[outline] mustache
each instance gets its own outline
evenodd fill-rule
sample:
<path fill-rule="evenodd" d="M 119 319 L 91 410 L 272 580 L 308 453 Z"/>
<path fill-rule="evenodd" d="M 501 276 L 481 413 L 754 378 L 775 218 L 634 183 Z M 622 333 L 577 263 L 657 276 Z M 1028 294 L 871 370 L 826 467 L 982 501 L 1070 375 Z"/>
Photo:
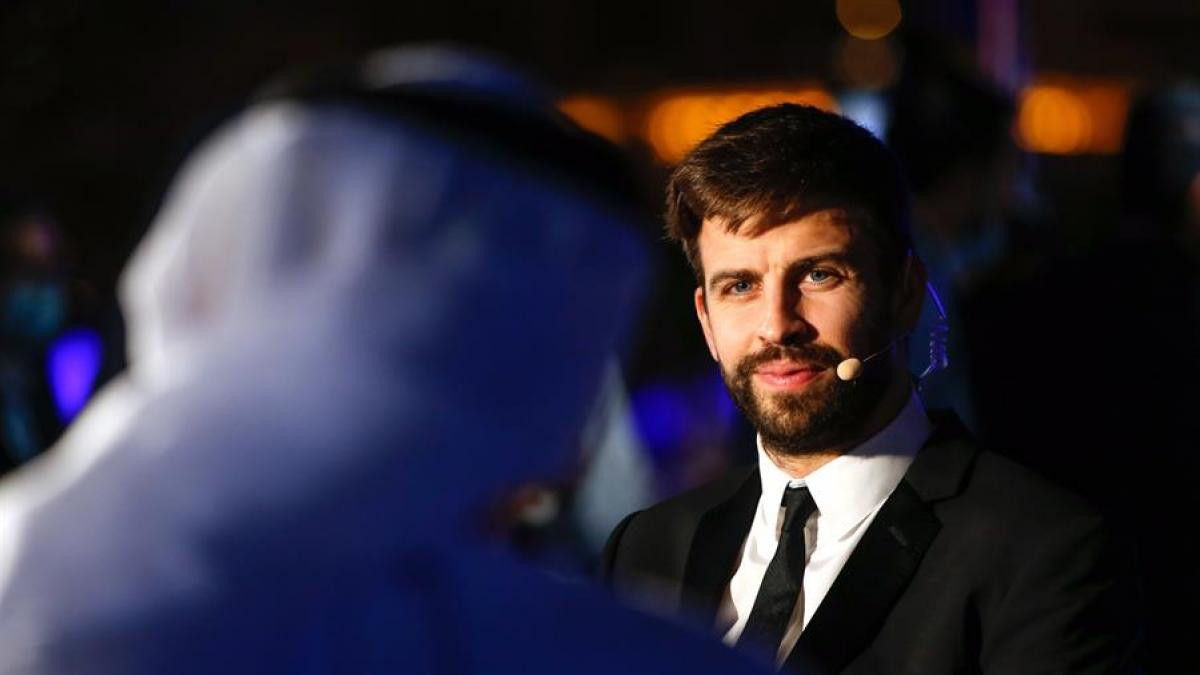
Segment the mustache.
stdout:
<path fill-rule="evenodd" d="M 838 351 L 829 346 L 816 344 L 799 344 L 797 345 L 771 345 L 755 353 L 743 358 L 738 364 L 736 371 L 740 378 L 749 378 L 757 368 L 763 364 L 775 361 L 790 361 L 819 367 L 824 369 L 836 367 L 844 358 Z"/>

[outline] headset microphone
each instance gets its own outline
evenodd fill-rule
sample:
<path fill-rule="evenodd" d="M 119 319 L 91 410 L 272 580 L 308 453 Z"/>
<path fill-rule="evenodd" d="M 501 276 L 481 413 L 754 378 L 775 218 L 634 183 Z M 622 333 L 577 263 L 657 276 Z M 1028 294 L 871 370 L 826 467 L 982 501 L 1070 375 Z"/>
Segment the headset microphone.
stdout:
<path fill-rule="evenodd" d="M 948 357 L 947 353 L 948 331 L 947 318 L 944 306 L 934 287 L 927 282 L 926 287 L 938 315 L 937 321 L 930 334 L 930 361 L 928 366 L 917 378 L 918 384 L 934 371 L 948 367 Z M 861 375 L 864 364 L 884 352 L 889 350 L 895 345 L 899 337 L 889 342 L 886 346 L 863 359 L 852 357 L 841 361 L 836 367 L 836 376 L 843 381 L 853 381 Z"/>
<path fill-rule="evenodd" d="M 846 381 L 850 381 L 855 379 L 861 374 L 864 364 L 884 352 L 891 349 L 895 344 L 897 340 L 892 340 L 888 345 L 863 359 L 852 357 L 841 361 L 836 367 L 836 373 L 839 379 Z"/>

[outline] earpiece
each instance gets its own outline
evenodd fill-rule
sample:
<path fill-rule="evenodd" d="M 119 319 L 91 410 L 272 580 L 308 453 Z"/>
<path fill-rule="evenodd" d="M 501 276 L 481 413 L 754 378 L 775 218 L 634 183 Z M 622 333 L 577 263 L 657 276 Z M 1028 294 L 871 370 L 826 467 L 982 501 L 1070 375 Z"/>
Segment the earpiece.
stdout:
<path fill-rule="evenodd" d="M 930 333 L 929 354 L 929 364 L 918 377 L 918 390 L 926 377 L 937 370 L 948 368 L 949 364 L 948 351 L 949 329 L 948 320 L 944 306 L 936 290 L 928 281 L 926 285 L 929 296 L 932 300 L 938 315 L 937 319 Z"/>

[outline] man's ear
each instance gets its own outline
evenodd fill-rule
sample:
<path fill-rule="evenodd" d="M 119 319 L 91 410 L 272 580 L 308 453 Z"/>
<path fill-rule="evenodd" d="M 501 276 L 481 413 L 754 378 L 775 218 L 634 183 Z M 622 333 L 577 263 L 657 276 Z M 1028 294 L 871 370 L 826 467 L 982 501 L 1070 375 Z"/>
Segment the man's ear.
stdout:
<path fill-rule="evenodd" d="M 895 301 L 894 309 L 900 335 L 906 335 L 914 331 L 920 318 L 926 296 L 926 287 L 928 278 L 926 269 L 921 261 L 914 253 L 910 252 L 905 260 Z"/>
<path fill-rule="evenodd" d="M 708 314 L 705 295 L 702 287 L 698 286 L 695 290 L 694 299 L 696 314 L 709 350 L 714 361 L 719 361 L 718 353 L 716 347 Z"/>

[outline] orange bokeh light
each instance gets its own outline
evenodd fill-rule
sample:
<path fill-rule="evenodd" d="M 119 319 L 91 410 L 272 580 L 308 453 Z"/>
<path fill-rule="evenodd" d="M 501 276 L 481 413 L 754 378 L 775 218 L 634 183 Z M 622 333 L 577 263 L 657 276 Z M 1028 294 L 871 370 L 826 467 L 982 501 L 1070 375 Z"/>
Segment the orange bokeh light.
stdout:
<path fill-rule="evenodd" d="M 582 127 L 617 144 L 623 143 L 628 137 L 628 128 L 622 108 L 614 101 L 604 97 L 592 95 L 577 95 L 564 98 L 557 102 L 558 109 Z"/>
<path fill-rule="evenodd" d="M 730 91 L 716 90 L 693 90 L 664 93 L 654 98 L 648 108 L 643 127 L 645 137 L 661 161 L 668 164 L 675 164 L 689 151 L 721 125 L 747 112 L 760 108 L 781 103 L 798 103 L 811 105 L 828 110 L 837 110 L 837 103 L 833 96 L 823 88 L 813 86 L 809 87 Z"/>
<path fill-rule="evenodd" d="M 1120 151 L 1129 97 L 1128 88 L 1118 83 L 1059 77 L 1052 77 L 1041 80 L 1026 88 L 1021 94 L 1016 126 L 1017 140 L 1023 148 L 1031 152 L 1046 154 L 1112 154 Z"/>
<path fill-rule="evenodd" d="M 890 34 L 901 22 L 901 9 L 898 0 L 836 0 L 836 16 L 845 30 L 855 37 L 866 40 L 875 40 Z"/>
<path fill-rule="evenodd" d="M 1034 86 L 1023 93 L 1018 120 L 1019 138 L 1028 150 L 1050 154 L 1077 154 L 1085 151 L 1091 143 L 1092 123 L 1090 112 L 1080 98 L 1068 90 L 1054 86 Z"/>

